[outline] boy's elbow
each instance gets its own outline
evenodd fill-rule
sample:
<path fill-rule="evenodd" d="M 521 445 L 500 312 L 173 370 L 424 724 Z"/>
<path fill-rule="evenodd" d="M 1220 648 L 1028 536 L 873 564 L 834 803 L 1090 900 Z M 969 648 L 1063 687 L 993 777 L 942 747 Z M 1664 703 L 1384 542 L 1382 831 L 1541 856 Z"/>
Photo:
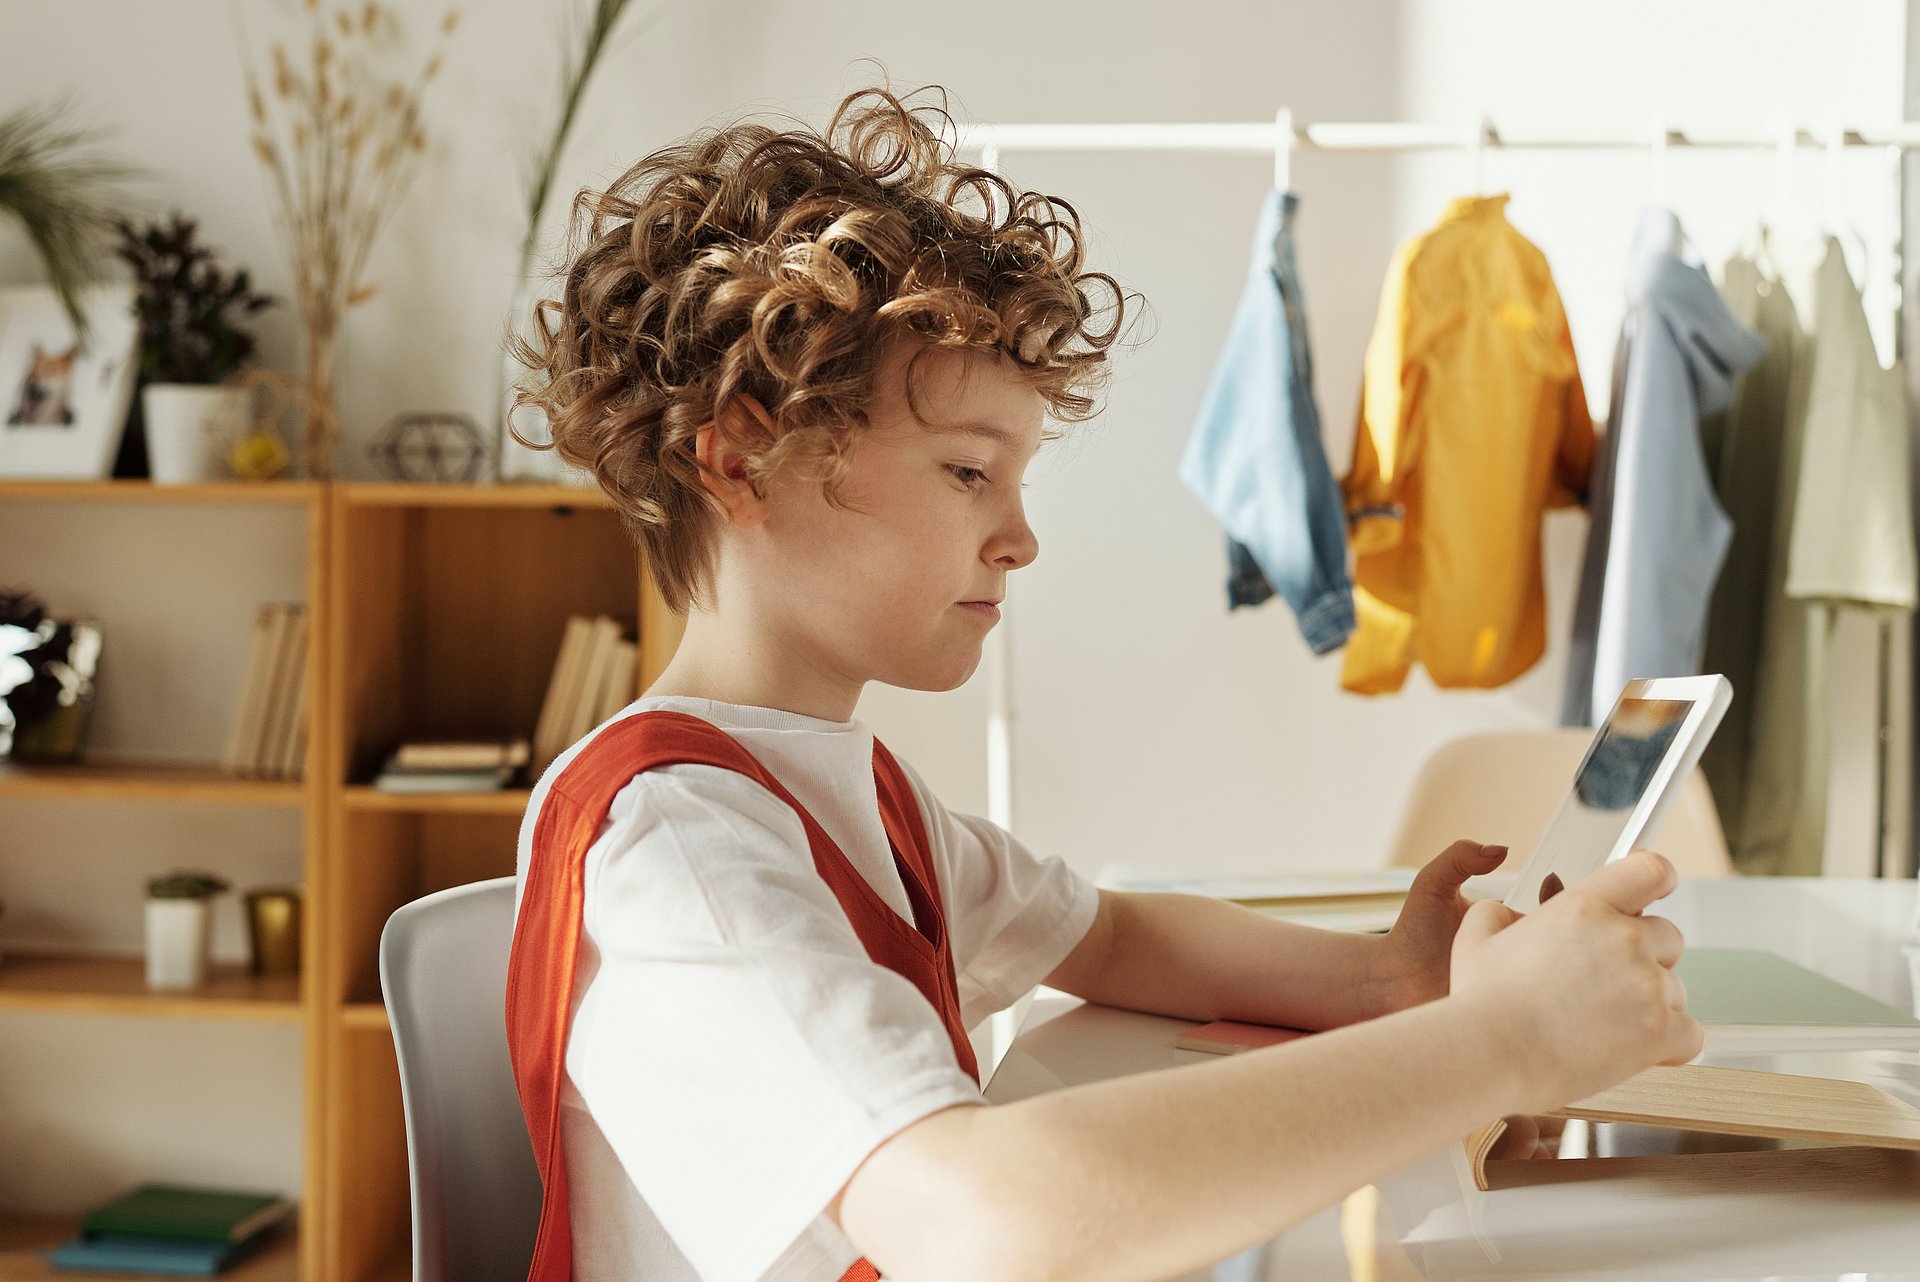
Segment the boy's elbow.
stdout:
<path fill-rule="evenodd" d="M 1049 1208 L 1012 1196 L 999 1148 L 1004 1139 L 991 1106 L 961 1105 L 942 1110 L 904 1129 L 874 1151 L 850 1179 L 837 1203 L 840 1227 L 885 1276 L 908 1282 L 976 1282 L 985 1277 L 1001 1282 L 1073 1282 L 1050 1248 L 1057 1232 Z"/>

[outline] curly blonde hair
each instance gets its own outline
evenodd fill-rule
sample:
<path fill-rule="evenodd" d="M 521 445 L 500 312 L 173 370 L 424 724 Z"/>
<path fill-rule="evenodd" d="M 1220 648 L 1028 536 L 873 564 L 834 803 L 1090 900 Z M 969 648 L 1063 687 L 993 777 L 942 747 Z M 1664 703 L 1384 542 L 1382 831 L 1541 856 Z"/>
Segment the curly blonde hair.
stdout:
<path fill-rule="evenodd" d="M 1109 274 L 1085 271 L 1079 216 L 1064 199 L 1021 191 L 995 173 L 956 162 L 953 143 L 923 115 L 953 125 L 940 90 L 941 105 L 911 108 L 886 88 L 866 88 L 843 99 L 824 134 L 742 123 L 696 135 L 643 157 L 605 191 L 582 190 L 573 200 L 562 295 L 534 305 L 536 346 L 509 332 L 508 348 L 533 374 L 518 383 L 512 407 L 536 406 L 551 425 L 551 444 L 514 438 L 590 471 L 615 502 L 668 608 L 682 612 L 699 599 L 710 572 L 714 497 L 701 482 L 695 437 L 744 394 L 765 408 L 771 432 L 747 415 L 727 415 L 757 434 L 742 443 L 748 478 L 757 489 L 788 467 L 806 466 L 835 504 L 853 449 L 865 431 L 880 355 L 890 340 L 909 336 L 925 345 L 908 360 L 907 401 L 916 416 L 915 368 L 933 347 L 1005 354 L 1064 423 L 1093 418 L 1109 373 L 1106 351 L 1119 337 L 1129 298 Z"/>

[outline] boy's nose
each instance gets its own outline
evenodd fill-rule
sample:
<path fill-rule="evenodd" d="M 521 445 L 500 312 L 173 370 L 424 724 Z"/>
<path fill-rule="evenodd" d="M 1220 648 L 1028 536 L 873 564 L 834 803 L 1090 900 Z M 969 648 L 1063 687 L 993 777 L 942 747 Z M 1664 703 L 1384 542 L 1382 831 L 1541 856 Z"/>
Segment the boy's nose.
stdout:
<path fill-rule="evenodd" d="M 1038 552 L 1038 539 L 1022 512 L 1016 512 L 1008 526 L 991 546 L 989 560 L 1004 570 L 1019 569 L 1036 559 Z"/>

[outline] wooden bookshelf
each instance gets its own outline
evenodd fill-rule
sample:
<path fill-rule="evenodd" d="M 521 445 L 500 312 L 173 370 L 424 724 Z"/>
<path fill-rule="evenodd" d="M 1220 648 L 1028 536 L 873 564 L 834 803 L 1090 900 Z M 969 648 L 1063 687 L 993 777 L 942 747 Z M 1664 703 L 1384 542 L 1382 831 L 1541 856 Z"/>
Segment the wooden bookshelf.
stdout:
<path fill-rule="evenodd" d="M 192 764 L 150 762 L 0 763 L 0 805 L 28 798 L 87 804 L 282 807 L 301 811 L 302 957 L 299 977 L 254 977 L 235 964 L 214 964 L 207 984 L 189 991 L 146 989 L 143 958 L 8 951 L 0 966 L 0 1018 L 13 1011 L 300 1025 L 303 1034 L 302 1177 L 296 1195 L 303 1223 L 312 1224 L 324 1195 L 322 1171 L 325 1036 L 330 1022 L 318 999 L 327 926 L 320 911 L 326 885 L 325 722 L 315 714 L 309 720 L 299 779 L 275 780 L 241 777 L 212 762 Z M 332 486 L 324 483 L 283 482 L 159 485 L 138 479 L 88 482 L 0 481 L 0 503 L 131 505 L 165 508 L 261 506 L 292 511 L 301 522 L 305 554 L 303 589 L 311 630 L 305 673 L 311 703 L 318 708 L 329 668 L 326 651 Z M 78 1219 L 11 1215 L 0 1209 L 0 1282 L 50 1278 L 115 1279 L 134 1275 L 62 1273 L 46 1265 L 44 1251 L 71 1236 Z M 222 1276 L 250 1282 L 323 1279 L 323 1241 L 317 1232 L 284 1230 L 265 1250 Z M 218 568 L 198 564 L 179 567 L 183 580 L 204 577 Z M 208 1076 L 247 1071 L 247 1064 L 208 1064 Z M 209 850 L 205 863 L 218 870 L 219 851 Z M 167 520 L 192 520 L 190 510 L 166 516 Z M 139 1065 L 138 1051 L 127 1055 L 128 1065 Z M 54 596 L 67 584 L 43 588 Z"/>
<path fill-rule="evenodd" d="M 285 504 L 290 505 L 317 504 L 325 498 L 325 483 L 288 481 L 250 482 L 233 481 L 158 485 L 146 480 L 119 479 L 98 481 L 0 481 L 0 500 L 75 502 L 130 502 L 154 504 Z"/>
<path fill-rule="evenodd" d="M 33 1009 L 96 1014 L 296 1022 L 303 1017 L 299 980 L 291 976 L 252 976 L 243 965 L 215 963 L 204 986 L 190 990 L 150 990 L 145 983 L 144 958 L 130 957 L 18 954 L 11 951 L 0 964 L 0 1009 Z"/>
<path fill-rule="evenodd" d="M 619 619 L 640 641 L 636 678 L 641 686 L 657 675 L 679 640 L 679 622 L 656 596 L 617 512 L 601 492 L 564 486 L 449 487 L 345 484 L 333 490 L 327 693 L 327 925 L 321 1006 L 327 1027 L 323 1218 L 316 1231 L 326 1239 L 325 1277 L 338 1282 L 396 1282 L 410 1275 L 410 1224 L 403 1116 L 391 1032 L 379 985 L 378 943 L 387 918 L 399 906 L 434 890 L 514 872 L 518 831 L 531 794 L 527 784 L 491 793 L 390 794 L 370 785 L 389 751 L 407 738 L 532 736 L 568 616 L 605 614 Z"/>
<path fill-rule="evenodd" d="M 506 788 L 496 792 L 427 794 L 405 794 L 385 792 L 368 785 L 355 785 L 345 788 L 342 803 L 347 810 L 410 813 L 510 814 L 517 817 L 523 814 L 530 800 L 531 788 Z"/>
<path fill-rule="evenodd" d="M 410 1275 L 409 1207 L 403 1114 L 392 1040 L 378 979 L 378 937 L 393 909 L 432 890 L 513 872 L 518 830 L 531 794 L 526 784 L 495 793 L 387 794 L 370 785 L 387 752 L 406 738 L 531 735 L 568 615 L 609 614 L 639 636 L 637 683 L 651 682 L 677 646 L 681 625 L 656 596 L 613 506 L 600 490 L 550 485 L 464 487 L 349 483 L 226 483 L 174 486 L 116 482 L 0 482 L 0 502 L 305 505 L 311 713 L 300 781 L 243 779 L 209 764 L 0 764 L 0 805 L 25 797 L 88 803 L 277 806 L 303 812 L 303 972 L 298 979 L 257 979 L 232 966 L 217 966 L 208 985 L 188 993 L 148 992 L 140 958 L 24 955 L 11 951 L 0 962 L 0 1019 L 13 1010 L 300 1024 L 304 1035 L 302 1227 L 226 1277 L 337 1282 L 401 1282 Z M 70 1237 L 75 1220 L 0 1216 L 0 1282 L 55 1277 L 37 1251 Z"/>
<path fill-rule="evenodd" d="M 0 761 L 0 796 L 26 796 L 86 800 L 289 807 L 307 806 L 312 795 L 304 782 L 246 778 L 209 765 L 147 765 L 118 763 L 30 764 Z"/>

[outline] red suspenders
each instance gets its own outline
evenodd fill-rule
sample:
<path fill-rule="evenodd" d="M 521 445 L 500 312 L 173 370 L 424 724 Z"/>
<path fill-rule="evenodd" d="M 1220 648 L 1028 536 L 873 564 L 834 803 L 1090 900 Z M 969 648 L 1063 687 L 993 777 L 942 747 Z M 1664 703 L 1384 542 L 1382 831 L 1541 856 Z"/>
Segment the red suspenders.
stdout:
<path fill-rule="evenodd" d="M 639 773 L 671 764 L 702 764 L 734 770 L 755 780 L 793 808 L 805 828 L 816 870 L 832 891 L 872 960 L 911 980 L 943 1018 L 959 1065 L 978 1081 L 978 1068 L 960 1016 L 954 963 L 924 824 L 908 781 L 891 754 L 876 740 L 873 765 L 882 819 L 915 916 L 909 925 L 871 887 L 801 804 L 730 735 L 700 718 L 665 710 L 636 713 L 605 728 L 553 780 L 538 817 L 511 948 L 505 1015 L 513 1070 L 545 1192 L 530 1282 L 572 1282 L 571 1239 L 566 1171 L 560 1148 L 560 1096 L 582 916 L 585 856 L 617 793 Z M 848 1270 L 841 1282 L 875 1282 L 877 1271 L 863 1258 Z"/>

